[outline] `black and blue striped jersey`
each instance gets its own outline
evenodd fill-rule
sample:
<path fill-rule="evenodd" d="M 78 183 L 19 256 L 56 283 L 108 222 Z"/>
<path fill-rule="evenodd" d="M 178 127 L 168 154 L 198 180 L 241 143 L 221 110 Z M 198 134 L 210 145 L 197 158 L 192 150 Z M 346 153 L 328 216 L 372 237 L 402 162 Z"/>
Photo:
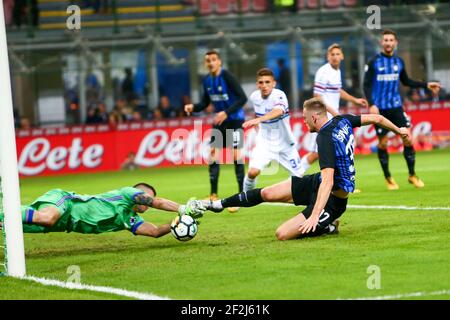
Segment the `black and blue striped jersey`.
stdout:
<path fill-rule="evenodd" d="M 337 116 L 328 121 L 318 132 L 317 141 L 320 169 L 329 168 L 334 168 L 334 181 L 333 190 L 341 189 L 347 192 L 353 192 L 355 188 L 355 175 L 356 173 L 354 165 L 354 142 L 353 127 L 361 127 L 361 116 L 347 114 Z"/>
<path fill-rule="evenodd" d="M 376 105 L 381 110 L 397 108 L 402 107 L 402 98 L 400 92 L 400 82 L 406 86 L 414 88 L 422 87 L 426 89 L 427 83 L 413 80 L 408 77 L 403 59 L 396 55 L 388 56 L 382 53 L 378 53 L 374 58 L 370 60 L 365 69 L 364 86 L 364 93 L 370 105 Z"/>
<path fill-rule="evenodd" d="M 247 101 L 247 98 L 241 86 L 232 74 L 226 70 L 222 69 L 219 75 L 215 76 L 208 74 L 203 81 L 203 96 L 201 102 L 194 105 L 194 111 L 197 112 L 203 110 L 211 103 L 214 105 L 214 112 L 226 111 L 228 118 L 224 121 L 231 120 L 244 120 L 245 116 L 243 108 L 242 108 Z"/>

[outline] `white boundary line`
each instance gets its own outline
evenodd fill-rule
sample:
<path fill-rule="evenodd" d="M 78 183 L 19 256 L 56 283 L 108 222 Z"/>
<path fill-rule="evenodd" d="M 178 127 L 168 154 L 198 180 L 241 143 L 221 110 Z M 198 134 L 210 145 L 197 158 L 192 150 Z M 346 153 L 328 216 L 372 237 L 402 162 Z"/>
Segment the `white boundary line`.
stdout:
<path fill-rule="evenodd" d="M 32 281 L 42 284 L 46 286 L 54 286 L 67 289 L 76 290 L 84 290 L 105 293 L 142 300 L 171 300 L 167 297 L 162 297 L 152 294 L 148 293 L 144 293 L 122 289 L 110 287 L 89 285 L 62 281 L 36 277 L 32 276 L 26 276 L 21 278 L 25 280 Z"/>
<path fill-rule="evenodd" d="M 372 205 L 347 205 L 347 208 L 358 209 L 386 209 L 407 210 L 414 210 L 435 211 L 450 211 L 450 207 L 412 207 L 400 205 L 401 206 L 394 206 Z M 288 203 L 262 203 L 263 205 L 280 206 L 294 206 L 294 204 Z"/>
<path fill-rule="evenodd" d="M 420 292 L 401 294 L 391 295 L 379 296 L 371 297 L 353 298 L 343 299 L 346 300 L 384 300 L 397 299 L 415 297 L 428 296 L 449 295 L 450 295 L 450 290 L 439 290 L 441 291 L 427 292 Z M 342 299 L 336 299 L 339 300 L 344 300 Z"/>

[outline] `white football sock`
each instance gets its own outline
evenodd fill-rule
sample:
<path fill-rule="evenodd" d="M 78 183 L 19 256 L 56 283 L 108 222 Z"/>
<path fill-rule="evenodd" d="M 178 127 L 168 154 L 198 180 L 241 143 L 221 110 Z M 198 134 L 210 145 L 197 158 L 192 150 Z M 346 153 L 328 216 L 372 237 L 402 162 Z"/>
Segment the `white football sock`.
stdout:
<path fill-rule="evenodd" d="M 212 201 L 212 207 L 215 209 L 222 210 L 223 208 L 221 200 L 214 200 L 216 201 Z"/>
<path fill-rule="evenodd" d="M 300 170 L 299 170 L 301 174 L 301 175 L 305 175 L 303 174 L 308 170 L 311 165 L 308 161 L 306 156 L 305 156 L 301 159 L 300 164 Z"/>
<path fill-rule="evenodd" d="M 257 179 L 252 179 L 250 178 L 246 175 L 244 179 L 243 187 L 243 191 L 246 192 L 255 188 Z"/>

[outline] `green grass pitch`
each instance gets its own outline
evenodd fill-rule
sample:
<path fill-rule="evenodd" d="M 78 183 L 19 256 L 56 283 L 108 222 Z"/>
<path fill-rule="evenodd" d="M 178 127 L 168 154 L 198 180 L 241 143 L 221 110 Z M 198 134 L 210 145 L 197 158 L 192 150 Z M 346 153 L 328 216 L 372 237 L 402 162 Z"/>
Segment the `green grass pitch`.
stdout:
<path fill-rule="evenodd" d="M 261 205 L 253 208 L 244 208 L 232 215 L 226 211 L 220 214 L 208 213 L 203 217 L 197 237 L 190 242 L 179 242 L 170 235 L 157 239 L 134 236 L 127 231 L 97 235 L 86 235 L 71 233 L 25 234 L 27 274 L 65 281 L 69 278 L 68 267 L 74 265 L 81 269 L 81 283 L 119 288 L 177 299 L 340 299 L 381 296 L 422 292 L 421 299 L 449 299 L 450 295 L 433 296 L 426 293 L 450 289 L 450 278 L 448 272 L 450 264 L 450 211 L 401 210 L 389 209 L 348 209 L 341 218 L 340 234 L 308 239 L 282 242 L 275 239 L 275 229 L 303 208 Z M 419 190 L 408 184 L 406 165 L 402 154 L 390 155 L 391 171 L 400 187 L 398 191 L 387 191 L 376 155 L 356 156 L 357 186 L 363 192 L 350 196 L 349 205 L 370 205 L 424 207 L 450 207 L 450 149 L 417 154 L 417 172 L 427 186 Z M 87 194 L 97 193 L 143 181 L 156 185 L 158 196 L 184 203 L 190 197 L 206 197 L 209 191 L 208 172 L 205 166 L 137 170 L 132 172 L 114 172 L 39 178 L 25 178 L 21 180 L 22 203 L 27 203 L 51 188 L 61 188 Z M 123 298 L 112 294 L 63 289 L 0 276 L 0 299 L 118 299 Z M 219 185 L 219 196 L 229 196 L 237 191 L 233 165 L 221 166 Z M 169 222 L 176 214 L 153 210 L 143 214 L 144 219 L 159 224 Z M 381 289 L 368 289 L 369 266 L 379 266 Z M 276 175 L 262 176 L 258 182 L 258 187 L 284 180 L 288 175 L 282 168 Z M 310 169 L 311 174 L 319 169 L 316 164 Z"/>

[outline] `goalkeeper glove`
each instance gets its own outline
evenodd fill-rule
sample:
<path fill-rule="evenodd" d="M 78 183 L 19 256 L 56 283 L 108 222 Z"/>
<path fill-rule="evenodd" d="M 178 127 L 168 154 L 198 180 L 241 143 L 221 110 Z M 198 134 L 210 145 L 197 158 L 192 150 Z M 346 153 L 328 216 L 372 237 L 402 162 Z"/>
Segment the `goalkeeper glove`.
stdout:
<path fill-rule="evenodd" d="M 178 211 L 180 215 L 186 214 L 194 218 L 195 219 L 202 217 L 206 209 L 203 205 L 201 201 L 197 200 L 190 200 L 186 205 L 182 205 L 180 206 Z"/>

